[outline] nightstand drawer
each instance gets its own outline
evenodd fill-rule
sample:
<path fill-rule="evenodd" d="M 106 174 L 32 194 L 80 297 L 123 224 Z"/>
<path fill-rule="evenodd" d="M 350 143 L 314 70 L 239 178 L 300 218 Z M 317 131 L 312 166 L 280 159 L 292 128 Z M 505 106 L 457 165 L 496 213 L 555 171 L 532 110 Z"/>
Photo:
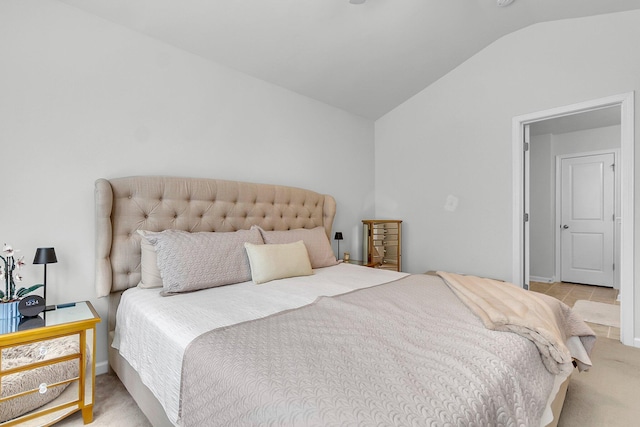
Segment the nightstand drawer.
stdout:
<path fill-rule="evenodd" d="M 74 335 L 30 344 L 13 346 L 2 350 L 2 397 L 21 393 L 31 389 L 39 389 L 41 384 L 52 384 L 71 380 L 79 376 L 78 361 L 81 356 L 79 349 L 78 336 Z"/>
<path fill-rule="evenodd" d="M 62 357 L 66 356 L 79 354 L 79 337 L 77 333 L 69 336 L 46 340 L 33 343 L 10 346 L 2 350 L 2 370 L 24 367 Z"/>
<path fill-rule="evenodd" d="M 0 406 L 2 410 L 0 421 L 3 422 L 22 415 L 25 409 L 29 410 L 39 408 L 57 398 L 71 387 L 76 390 L 79 381 L 77 360 L 58 363 L 33 370 L 5 376 L 2 381 L 2 398 L 0 398 Z M 68 394 L 66 399 L 56 401 L 57 405 L 70 403 L 78 400 L 77 392 L 72 395 Z M 75 375 L 70 373 L 75 371 Z"/>

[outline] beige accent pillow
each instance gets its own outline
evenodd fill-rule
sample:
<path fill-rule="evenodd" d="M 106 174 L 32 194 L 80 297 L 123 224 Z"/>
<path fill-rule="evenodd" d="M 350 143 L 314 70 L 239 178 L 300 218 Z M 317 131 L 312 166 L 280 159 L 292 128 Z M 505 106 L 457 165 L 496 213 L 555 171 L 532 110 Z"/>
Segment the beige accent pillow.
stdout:
<path fill-rule="evenodd" d="M 157 263 L 157 255 L 154 246 L 147 240 L 146 235 L 150 232 L 143 230 L 136 230 L 142 236 L 141 241 L 141 281 L 137 287 L 148 289 L 146 288 L 154 288 L 163 287 L 162 279 Z"/>
<path fill-rule="evenodd" d="M 246 252 L 244 248 L 244 243 L 263 244 L 259 230 L 239 230 L 235 232 L 199 232 L 193 233 L 177 230 L 166 230 L 161 232 L 147 232 L 145 237 L 154 246 L 157 256 L 157 263 L 163 282 L 162 296 L 237 283 L 251 280 L 251 271 Z"/>
<path fill-rule="evenodd" d="M 291 277 L 312 275 L 313 273 L 307 250 L 302 240 L 293 243 L 256 245 L 249 243 L 244 244 L 249 260 L 253 282 L 257 284 L 268 282 L 273 280 Z"/>
<path fill-rule="evenodd" d="M 275 244 L 290 243 L 302 240 L 308 252 L 312 268 L 320 268 L 335 265 L 338 263 L 331 247 L 331 245 L 327 237 L 325 228 L 321 226 L 311 229 L 297 229 L 282 231 L 266 231 L 258 226 L 252 226 L 260 231 L 265 244 Z"/>

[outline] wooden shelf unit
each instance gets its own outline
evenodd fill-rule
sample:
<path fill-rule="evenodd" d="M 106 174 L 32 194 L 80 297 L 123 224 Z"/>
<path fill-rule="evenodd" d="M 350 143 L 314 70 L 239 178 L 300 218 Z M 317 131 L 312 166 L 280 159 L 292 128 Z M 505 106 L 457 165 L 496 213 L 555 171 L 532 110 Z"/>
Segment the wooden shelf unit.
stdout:
<path fill-rule="evenodd" d="M 401 248 L 402 236 L 402 220 L 362 220 L 363 226 L 363 264 L 369 267 L 378 268 L 396 271 L 401 271 L 402 267 L 402 252 Z"/>

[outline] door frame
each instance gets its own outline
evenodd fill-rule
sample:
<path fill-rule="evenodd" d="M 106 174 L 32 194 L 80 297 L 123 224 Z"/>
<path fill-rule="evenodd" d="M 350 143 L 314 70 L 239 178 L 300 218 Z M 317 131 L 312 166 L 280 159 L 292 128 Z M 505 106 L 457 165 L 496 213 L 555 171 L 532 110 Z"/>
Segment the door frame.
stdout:
<path fill-rule="evenodd" d="M 592 151 L 557 155 L 555 157 L 555 169 L 556 173 L 555 188 L 555 202 L 556 206 L 555 213 L 555 274 L 556 281 L 560 281 L 562 276 L 561 272 L 562 258 L 561 232 L 559 227 L 562 223 L 561 188 L 561 163 L 563 159 L 606 154 L 613 154 L 614 160 L 614 164 L 618 164 L 620 157 L 620 149 L 609 149 Z M 619 219 L 619 169 L 614 167 L 614 177 L 613 210 L 615 215 L 613 237 L 614 241 L 613 256 L 614 264 L 619 265 L 619 260 L 616 256 L 620 253 L 614 249 L 619 245 L 619 237 L 616 231 L 616 225 Z M 613 287 L 619 290 L 618 276 L 614 270 L 613 277 Z"/>
<path fill-rule="evenodd" d="M 634 227 L 634 92 L 625 93 L 541 111 L 513 117 L 512 122 L 513 205 L 512 210 L 513 244 L 512 252 L 513 258 L 512 282 L 525 288 L 525 265 L 528 271 L 529 260 L 525 258 L 525 241 L 528 242 L 528 228 L 524 221 L 525 193 L 524 189 L 525 177 L 525 158 L 523 146 L 525 126 L 535 122 L 619 105 L 621 113 L 620 184 L 621 205 L 620 218 L 621 225 L 620 260 L 621 325 L 621 340 L 623 344 L 640 347 L 640 339 L 635 339 L 634 332 Z"/>

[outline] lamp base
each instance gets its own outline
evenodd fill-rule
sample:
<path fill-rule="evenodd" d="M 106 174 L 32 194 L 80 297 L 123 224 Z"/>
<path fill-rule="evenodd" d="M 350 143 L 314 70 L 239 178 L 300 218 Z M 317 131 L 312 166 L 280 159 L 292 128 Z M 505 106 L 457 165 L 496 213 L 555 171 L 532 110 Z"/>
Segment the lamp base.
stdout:
<path fill-rule="evenodd" d="M 47 311 L 51 311 L 56 310 L 56 306 L 54 305 L 48 305 L 50 306 L 46 306 L 44 310 L 45 312 Z"/>

